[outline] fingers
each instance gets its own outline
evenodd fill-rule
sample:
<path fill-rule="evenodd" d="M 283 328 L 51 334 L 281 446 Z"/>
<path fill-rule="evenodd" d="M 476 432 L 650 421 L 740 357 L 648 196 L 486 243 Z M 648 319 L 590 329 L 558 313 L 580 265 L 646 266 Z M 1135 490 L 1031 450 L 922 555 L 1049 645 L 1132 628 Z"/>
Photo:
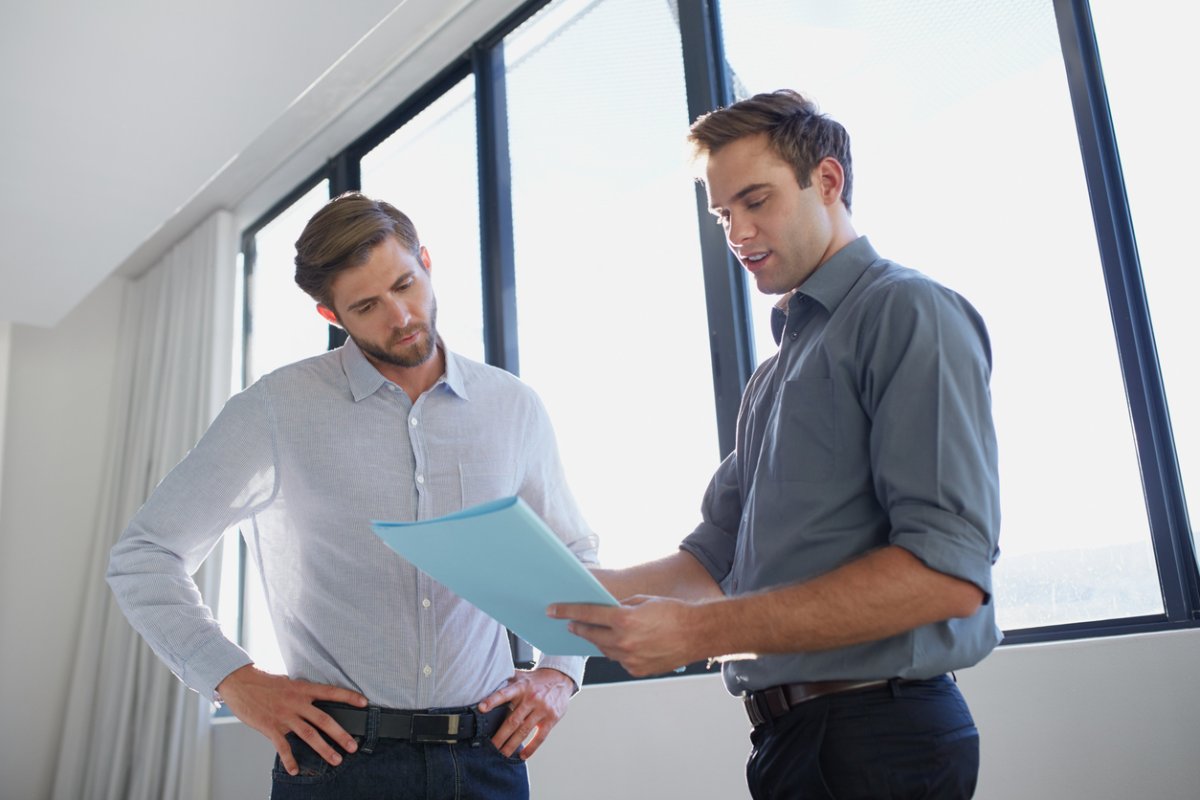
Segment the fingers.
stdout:
<path fill-rule="evenodd" d="M 492 742 L 503 755 L 510 757 L 524 744 L 520 758 L 527 759 L 533 755 L 565 712 L 575 683 L 566 675 L 552 668 L 547 668 L 526 672 L 520 672 L 504 687 L 488 699 L 500 694 L 510 701 L 511 711 L 492 738 Z"/>
<path fill-rule="evenodd" d="M 501 753 L 510 757 L 522 743 L 532 728 L 532 724 L 526 727 L 524 733 L 520 733 L 523 723 L 532 710 L 531 704 L 524 701 L 531 687 L 526 673 L 520 673 L 509 680 L 507 684 L 488 698 L 485 702 L 498 698 L 511 703 L 511 709 L 500 726 L 492 737 L 492 742 Z M 489 709 L 499 705 L 498 702 L 490 704 Z M 482 703 L 479 707 L 484 711 Z"/>
<path fill-rule="evenodd" d="M 555 604 L 548 607 L 546 614 L 552 618 L 571 620 L 597 625 L 608 626 L 621 614 L 621 606 L 604 606 L 593 604 Z"/>
<path fill-rule="evenodd" d="M 550 731 L 556 723 L 556 721 L 543 720 L 536 727 L 536 733 L 533 738 L 526 742 L 524 747 L 521 752 L 521 758 L 526 761 L 533 756 L 547 737 Z"/>
<path fill-rule="evenodd" d="M 334 741 L 339 743 L 344 750 L 351 753 L 357 751 L 357 741 L 348 733 L 329 715 L 316 706 L 312 706 L 312 710 L 309 714 L 309 720 L 327 736 Z"/>
<path fill-rule="evenodd" d="M 510 682 L 486 698 L 478 704 L 479 710 L 484 713 L 509 702 L 521 694 L 521 689 L 516 686 L 510 679 Z"/>
<path fill-rule="evenodd" d="M 359 707 L 365 707 L 369 704 L 367 698 L 360 693 L 344 688 L 325 684 L 305 683 L 311 689 L 312 699 L 344 703 Z"/>
<path fill-rule="evenodd" d="M 322 735 L 316 727 L 306 721 L 293 726 L 292 731 L 326 762 L 334 766 L 342 764 L 342 757 Z M 341 728 L 330 720 L 330 721 L 340 732 Z"/>
<path fill-rule="evenodd" d="M 515 710 L 506 717 L 504 722 L 491 739 L 493 744 L 505 757 L 511 757 L 529 733 L 528 729 L 521 733 L 523 717 L 519 718 Z"/>
<path fill-rule="evenodd" d="M 639 595 L 626 599 L 619 608 L 584 604 L 555 604 L 547 612 L 552 617 L 569 619 L 568 631 L 595 644 L 605 656 L 618 662 L 632 675 L 640 677 L 667 672 L 689 662 L 689 626 L 681 624 L 682 614 L 687 607 L 677 601 Z"/>
<path fill-rule="evenodd" d="M 271 741 L 280 757 L 281 765 L 290 774 L 297 775 L 298 767 L 285 734 L 292 732 L 328 763 L 335 766 L 342 763 L 343 757 L 335 748 L 333 742 L 350 754 L 358 749 L 357 742 L 330 716 L 312 703 L 321 700 L 338 702 L 360 707 L 366 705 L 366 699 L 361 694 L 344 688 L 291 679 L 286 676 L 269 674 L 248 665 L 227 677 L 218 688 L 231 711 L 241 720 L 264 735 Z"/>
<path fill-rule="evenodd" d="M 297 775 L 299 770 L 290 746 L 286 738 L 282 734 L 278 734 L 269 738 L 276 749 L 282 766 L 287 773 L 292 776 Z"/>

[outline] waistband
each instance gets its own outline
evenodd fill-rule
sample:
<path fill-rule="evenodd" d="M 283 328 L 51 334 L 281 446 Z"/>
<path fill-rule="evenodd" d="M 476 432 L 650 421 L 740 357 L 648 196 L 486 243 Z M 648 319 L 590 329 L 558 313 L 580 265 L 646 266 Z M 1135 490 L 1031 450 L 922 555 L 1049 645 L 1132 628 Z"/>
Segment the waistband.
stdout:
<path fill-rule="evenodd" d="M 361 708 L 339 703 L 319 701 L 314 704 L 327 713 L 351 736 L 372 738 L 372 732 L 376 738 L 398 739 L 421 743 L 454 743 L 492 736 L 509 713 L 508 705 L 499 706 L 483 714 L 475 707 L 421 711 L 402 710 L 371 706 Z"/>
<path fill-rule="evenodd" d="M 820 681 L 783 684 L 746 693 L 743 697 L 743 703 L 753 726 L 757 727 L 765 722 L 779 718 L 800 704 L 827 695 L 901 685 L 913 681 L 897 678 L 859 681 Z"/>

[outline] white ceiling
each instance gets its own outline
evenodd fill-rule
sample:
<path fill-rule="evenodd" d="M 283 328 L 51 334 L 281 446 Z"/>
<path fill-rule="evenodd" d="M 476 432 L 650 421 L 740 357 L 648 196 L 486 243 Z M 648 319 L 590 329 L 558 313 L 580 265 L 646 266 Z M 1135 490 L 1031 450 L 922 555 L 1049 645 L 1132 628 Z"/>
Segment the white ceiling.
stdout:
<path fill-rule="evenodd" d="M 187 2 L 152 0 L 5 0 L 0 8 L 0 312 L 0 321 L 53 326 L 112 272 L 135 276 L 216 208 L 229 208 L 244 216 L 260 212 L 426 81 L 512 10 L 520 0 L 210 0 Z"/>

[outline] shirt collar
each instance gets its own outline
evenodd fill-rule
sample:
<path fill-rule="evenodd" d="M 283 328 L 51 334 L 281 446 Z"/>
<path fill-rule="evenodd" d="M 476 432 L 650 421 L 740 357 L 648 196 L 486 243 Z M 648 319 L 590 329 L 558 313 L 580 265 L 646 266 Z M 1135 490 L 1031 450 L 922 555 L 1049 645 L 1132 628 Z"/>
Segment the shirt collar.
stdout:
<path fill-rule="evenodd" d="M 343 369 L 354 401 L 358 402 L 373 394 L 388 381 L 363 354 L 353 339 L 348 338 L 341 349 Z M 465 378 L 458 356 L 449 350 L 439 336 L 438 345 L 443 351 L 446 365 L 445 372 L 437 383 L 445 383 L 449 389 L 463 399 L 469 399 Z"/>
<path fill-rule="evenodd" d="M 445 347 L 439 335 L 439 346 L 443 348 L 446 366 L 443 380 L 449 389 L 465 401 L 470 399 L 467 392 L 465 376 L 460 361 L 460 357 Z"/>
<path fill-rule="evenodd" d="M 807 296 L 820 303 L 832 314 L 870 264 L 880 257 L 863 235 L 837 252 L 798 287 L 783 295 L 771 310 L 770 325 L 776 344 L 780 343 L 786 326 L 788 313 L 800 299 L 797 295 Z"/>
<path fill-rule="evenodd" d="M 830 314 L 834 312 L 871 263 L 880 258 L 865 236 L 861 236 L 837 252 L 802 283 L 794 292 L 809 297 L 821 304 Z"/>

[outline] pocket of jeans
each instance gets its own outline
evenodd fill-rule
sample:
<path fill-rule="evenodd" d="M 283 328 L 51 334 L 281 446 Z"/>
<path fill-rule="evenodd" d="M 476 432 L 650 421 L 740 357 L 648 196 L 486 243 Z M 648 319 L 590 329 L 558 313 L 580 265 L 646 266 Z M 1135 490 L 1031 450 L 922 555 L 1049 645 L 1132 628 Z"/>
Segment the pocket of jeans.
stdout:
<path fill-rule="evenodd" d="M 510 459 L 496 459 L 487 461 L 461 462 L 459 466 L 463 506 L 467 507 L 509 496 L 515 493 L 516 483 L 516 462 Z"/>
<path fill-rule="evenodd" d="M 499 758 L 512 765 L 524 765 L 524 760 L 519 757 L 523 747 L 523 745 L 516 750 L 513 756 L 505 756 L 495 745 L 490 737 L 485 736 L 481 739 L 483 747 Z"/>
<path fill-rule="evenodd" d="M 298 767 L 297 775 L 291 775 L 284 769 L 280 757 L 276 754 L 272 775 L 273 780 L 280 783 L 299 784 L 318 784 L 332 781 L 345 769 L 357 755 L 346 753 L 335 746 L 335 750 L 342 756 L 342 762 L 336 766 L 328 763 L 306 743 L 293 733 L 289 733 L 285 736 Z"/>

